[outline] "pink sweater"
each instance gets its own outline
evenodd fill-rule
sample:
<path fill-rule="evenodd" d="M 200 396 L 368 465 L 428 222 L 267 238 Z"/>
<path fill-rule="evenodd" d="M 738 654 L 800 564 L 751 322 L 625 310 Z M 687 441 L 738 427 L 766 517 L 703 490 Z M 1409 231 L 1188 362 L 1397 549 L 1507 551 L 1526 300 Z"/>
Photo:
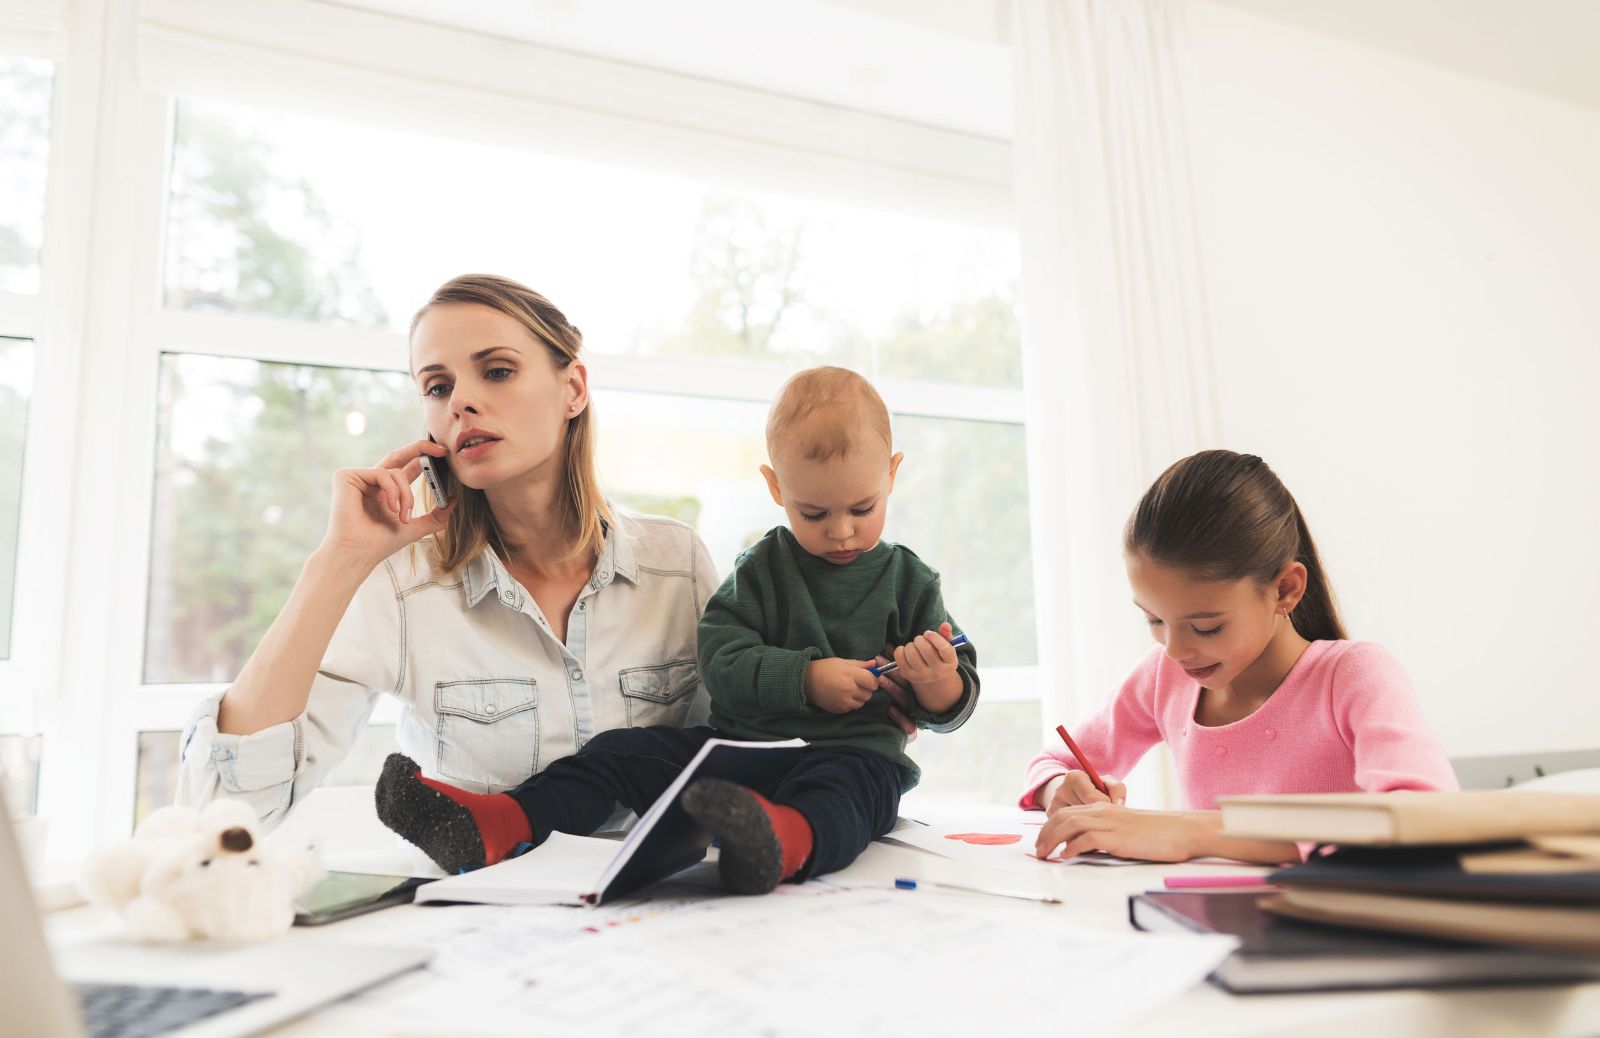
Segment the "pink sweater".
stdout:
<path fill-rule="evenodd" d="M 1408 679 L 1398 662 L 1378 644 L 1353 641 L 1315 641 L 1309 646 L 1276 691 L 1254 713 L 1232 724 L 1210 728 L 1193 721 L 1200 688 L 1158 645 L 1132 673 L 1106 708 L 1071 732 L 1100 774 L 1124 777 L 1151 747 L 1164 740 L 1171 748 L 1185 809 L 1215 809 L 1217 796 L 1246 794 L 1458 789 L 1454 774 L 1423 716 Z M 1048 745 L 1030 764 L 1020 806 L 1033 809 L 1036 790 L 1054 777 L 1080 768 L 1064 746 Z"/>

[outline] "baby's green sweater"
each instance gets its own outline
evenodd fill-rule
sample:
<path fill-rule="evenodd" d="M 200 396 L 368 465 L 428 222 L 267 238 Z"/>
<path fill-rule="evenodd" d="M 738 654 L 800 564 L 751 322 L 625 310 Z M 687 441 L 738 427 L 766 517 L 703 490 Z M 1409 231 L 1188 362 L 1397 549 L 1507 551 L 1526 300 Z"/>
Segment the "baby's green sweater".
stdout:
<path fill-rule="evenodd" d="M 947 621 L 961 633 L 942 603 L 938 574 L 904 546 L 883 542 L 843 567 L 806 553 L 786 527 L 777 527 L 740 555 L 733 570 L 708 603 L 698 629 L 699 668 L 711 700 L 711 724 L 730 737 L 751 740 L 776 740 L 798 737 L 818 746 L 853 746 L 876 752 L 902 767 L 905 791 L 916 785 L 921 772 L 905 752 L 906 736 L 887 716 L 890 698 L 880 689 L 864 707 L 834 715 L 808 704 L 802 687 L 805 664 L 823 658 L 872 659 Z M 913 702 L 910 717 L 918 726 L 940 732 L 954 731 L 970 717 L 979 695 L 975 652 L 969 644 L 956 650 L 964 690 L 953 708 L 934 715 Z"/>

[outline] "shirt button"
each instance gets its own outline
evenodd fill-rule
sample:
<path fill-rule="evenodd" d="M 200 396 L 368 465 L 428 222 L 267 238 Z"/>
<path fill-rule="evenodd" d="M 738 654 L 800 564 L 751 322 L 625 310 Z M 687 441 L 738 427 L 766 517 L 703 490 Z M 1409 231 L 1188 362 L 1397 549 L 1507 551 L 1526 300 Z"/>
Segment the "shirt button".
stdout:
<path fill-rule="evenodd" d="M 578 607 L 579 611 L 583 611 L 585 607 L 586 603 L 584 602 L 579 602 Z"/>
<path fill-rule="evenodd" d="M 583 677 L 583 673 L 581 669 L 574 668 L 569 674 L 574 681 L 579 680 Z"/>
<path fill-rule="evenodd" d="M 1220 758 L 1227 756 L 1227 748 L 1223 746 L 1217 746 L 1214 751 L 1215 756 Z"/>
<path fill-rule="evenodd" d="M 1270 728 L 1264 731 L 1264 735 L 1267 740 L 1274 740 L 1277 734 L 1275 729 Z"/>
<path fill-rule="evenodd" d="M 497 713 L 497 707 L 493 704 L 489 704 L 484 707 L 486 713 L 491 715 Z"/>

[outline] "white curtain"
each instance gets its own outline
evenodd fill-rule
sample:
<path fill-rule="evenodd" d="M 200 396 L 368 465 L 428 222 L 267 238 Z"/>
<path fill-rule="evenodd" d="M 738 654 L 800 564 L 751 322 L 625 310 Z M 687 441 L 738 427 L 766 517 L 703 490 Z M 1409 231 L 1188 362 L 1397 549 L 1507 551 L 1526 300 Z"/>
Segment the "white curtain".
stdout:
<path fill-rule="evenodd" d="M 1186 127 L 1181 4 L 1172 0 L 1012 0 L 1011 20 L 1015 84 L 1014 178 L 1022 259 L 1022 315 L 1033 536 L 1045 718 L 1069 723 L 1100 705 L 1149 646 L 1126 583 L 1120 549 L 1122 525 L 1146 486 L 1173 460 L 1216 443 L 1211 352 Z"/>

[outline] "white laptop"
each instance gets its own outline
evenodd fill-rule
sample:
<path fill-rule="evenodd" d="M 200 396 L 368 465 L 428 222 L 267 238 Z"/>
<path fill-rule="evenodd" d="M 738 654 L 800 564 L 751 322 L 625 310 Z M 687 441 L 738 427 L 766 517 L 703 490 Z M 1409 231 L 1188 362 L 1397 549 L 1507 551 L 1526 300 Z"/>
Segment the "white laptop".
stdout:
<path fill-rule="evenodd" d="M 141 1038 L 170 1035 L 174 1038 L 229 1038 L 263 1030 L 423 964 L 432 956 L 428 950 L 359 946 L 318 939 L 270 941 L 252 945 L 193 943 L 167 947 L 139 944 L 125 939 L 94 941 L 49 950 L 4 801 L 0 795 L 0 979 L 5 1034 L 35 1038 Z"/>

